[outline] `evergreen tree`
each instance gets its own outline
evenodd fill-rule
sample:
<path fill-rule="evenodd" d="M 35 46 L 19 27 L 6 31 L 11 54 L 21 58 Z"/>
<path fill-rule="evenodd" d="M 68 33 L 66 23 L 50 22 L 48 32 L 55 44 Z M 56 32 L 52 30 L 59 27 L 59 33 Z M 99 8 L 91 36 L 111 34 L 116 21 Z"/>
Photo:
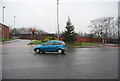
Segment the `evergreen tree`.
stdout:
<path fill-rule="evenodd" d="M 76 39 L 77 32 L 76 34 L 74 30 L 75 29 L 71 22 L 69 17 L 68 16 L 68 21 L 66 23 L 66 27 L 64 28 L 66 28 L 64 32 L 62 32 L 62 36 L 64 41 L 69 43 L 73 43 Z"/>

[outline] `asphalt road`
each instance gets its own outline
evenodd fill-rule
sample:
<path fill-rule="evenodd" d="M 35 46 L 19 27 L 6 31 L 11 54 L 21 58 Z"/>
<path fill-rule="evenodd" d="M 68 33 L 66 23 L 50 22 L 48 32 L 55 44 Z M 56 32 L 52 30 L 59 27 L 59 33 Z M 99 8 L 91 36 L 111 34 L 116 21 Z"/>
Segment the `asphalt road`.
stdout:
<path fill-rule="evenodd" d="M 2 54 L 2 72 L 3 70 L 2 77 L 4 79 L 117 79 L 118 77 L 118 49 L 116 48 L 75 48 L 69 48 L 67 53 L 62 55 L 58 55 L 57 53 L 37 54 L 34 54 L 33 50 L 33 47 L 29 47 L 25 45 L 26 43 L 31 42 L 28 40 L 20 40 L 20 41 L 9 43 L 7 43 L 3 45 Z"/>

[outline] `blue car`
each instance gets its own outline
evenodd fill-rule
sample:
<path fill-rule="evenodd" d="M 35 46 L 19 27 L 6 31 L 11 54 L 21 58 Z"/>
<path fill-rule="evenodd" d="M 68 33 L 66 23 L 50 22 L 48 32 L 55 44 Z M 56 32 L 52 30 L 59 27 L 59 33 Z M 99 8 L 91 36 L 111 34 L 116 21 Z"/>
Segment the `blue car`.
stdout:
<path fill-rule="evenodd" d="M 51 40 L 53 41 L 48 41 L 44 43 L 41 45 L 39 45 L 34 47 L 34 52 L 39 53 L 52 52 L 56 52 L 60 54 L 64 53 L 66 50 L 67 49 L 66 45 L 63 41 Z"/>

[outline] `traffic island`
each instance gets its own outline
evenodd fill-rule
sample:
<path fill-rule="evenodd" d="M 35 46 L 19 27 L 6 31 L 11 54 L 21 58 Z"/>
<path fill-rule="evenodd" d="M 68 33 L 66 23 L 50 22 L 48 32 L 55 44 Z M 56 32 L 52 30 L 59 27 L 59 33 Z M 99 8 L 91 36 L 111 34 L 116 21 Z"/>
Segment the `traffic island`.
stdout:
<path fill-rule="evenodd" d="M 70 43 L 66 43 L 66 46 L 70 47 L 81 48 L 91 48 L 102 47 L 100 43 L 83 43 L 79 42 L 75 42 L 71 44 Z M 35 46 L 45 43 L 40 40 L 35 40 L 31 42 L 26 45 L 33 46 Z"/>

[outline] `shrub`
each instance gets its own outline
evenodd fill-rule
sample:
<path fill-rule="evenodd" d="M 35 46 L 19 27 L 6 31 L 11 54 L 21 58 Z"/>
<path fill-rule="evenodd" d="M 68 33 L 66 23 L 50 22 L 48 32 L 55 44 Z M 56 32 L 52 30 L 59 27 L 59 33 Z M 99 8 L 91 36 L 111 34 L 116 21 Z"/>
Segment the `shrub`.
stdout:
<path fill-rule="evenodd" d="M 47 37 L 42 41 L 44 42 L 52 40 L 52 37 Z"/>

